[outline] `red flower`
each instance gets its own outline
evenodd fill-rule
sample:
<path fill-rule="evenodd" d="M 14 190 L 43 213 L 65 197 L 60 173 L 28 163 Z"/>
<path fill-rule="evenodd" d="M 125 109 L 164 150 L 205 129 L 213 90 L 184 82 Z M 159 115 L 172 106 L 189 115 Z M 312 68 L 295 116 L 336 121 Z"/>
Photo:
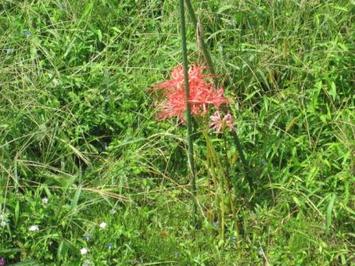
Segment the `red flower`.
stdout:
<path fill-rule="evenodd" d="M 225 97 L 223 88 L 215 89 L 213 85 L 205 79 L 212 76 L 204 74 L 203 73 L 206 67 L 194 65 L 189 70 L 189 84 L 190 90 L 189 101 L 191 105 L 191 109 L 192 115 L 200 115 L 205 114 L 208 110 L 208 106 L 212 105 L 218 109 L 220 105 L 228 103 L 228 101 Z M 172 79 L 160 83 L 155 86 L 156 89 L 163 90 L 165 100 L 159 105 L 160 112 L 158 115 L 158 119 L 166 119 L 177 116 L 182 121 L 184 121 L 184 113 L 186 110 L 185 98 L 184 79 L 183 66 L 177 66 L 172 71 L 171 75 Z"/>

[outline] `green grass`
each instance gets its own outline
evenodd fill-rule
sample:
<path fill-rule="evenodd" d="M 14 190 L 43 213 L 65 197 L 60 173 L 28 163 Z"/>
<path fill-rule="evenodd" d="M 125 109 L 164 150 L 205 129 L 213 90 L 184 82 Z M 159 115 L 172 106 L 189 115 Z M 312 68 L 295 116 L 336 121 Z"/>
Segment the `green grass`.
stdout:
<path fill-rule="evenodd" d="M 353 191 L 355 167 L 354 150 L 354 56 L 353 19 L 354 3 L 347 1 L 242 1 L 223 0 L 194 1 L 194 7 L 204 27 L 206 40 L 221 84 L 230 98 L 238 132 L 253 170 L 255 189 L 249 190 L 232 137 L 198 133 L 194 141 L 196 163 L 200 228 L 193 227 L 185 135 L 187 129 L 173 121 L 157 121 L 153 94 L 148 90 L 152 85 L 166 79 L 171 69 L 182 62 L 177 2 L 172 0 L 122 1 L 101 0 L 75 1 L 38 0 L 32 1 L 3 0 L 0 5 L 0 256 L 15 265 L 351 265 L 354 261 L 354 202 Z M 191 22 L 187 26 L 189 62 L 202 60 Z M 39 231 L 29 232 L 30 225 L 39 225 Z M 90 249 L 87 255 L 79 254 L 82 247 Z M 98 227 L 101 222 L 107 222 L 105 230 Z"/>

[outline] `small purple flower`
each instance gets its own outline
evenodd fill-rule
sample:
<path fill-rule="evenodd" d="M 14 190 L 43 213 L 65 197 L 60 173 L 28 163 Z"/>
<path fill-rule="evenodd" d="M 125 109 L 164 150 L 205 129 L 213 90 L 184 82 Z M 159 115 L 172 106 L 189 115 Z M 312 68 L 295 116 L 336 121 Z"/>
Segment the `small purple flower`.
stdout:
<path fill-rule="evenodd" d="M 33 34 L 28 30 L 24 30 L 23 33 L 24 36 L 28 38 L 29 37 Z"/>
<path fill-rule="evenodd" d="M 86 241 L 90 241 L 92 239 L 92 235 L 90 233 L 86 232 L 83 236 L 83 237 Z"/>
<path fill-rule="evenodd" d="M 228 239 L 232 242 L 236 242 L 237 239 L 236 236 L 232 235 L 234 236 L 232 236 Z"/>
<path fill-rule="evenodd" d="M 0 258 L 0 266 L 6 266 L 6 262 L 5 258 L 1 257 Z"/>

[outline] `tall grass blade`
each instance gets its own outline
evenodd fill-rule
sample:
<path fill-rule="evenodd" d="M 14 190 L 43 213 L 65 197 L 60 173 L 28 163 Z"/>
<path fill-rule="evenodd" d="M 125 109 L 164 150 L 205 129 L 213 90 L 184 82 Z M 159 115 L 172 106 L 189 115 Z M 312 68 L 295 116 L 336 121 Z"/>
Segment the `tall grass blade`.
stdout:
<path fill-rule="evenodd" d="M 188 152 L 188 159 L 191 172 L 192 176 L 191 181 L 191 186 L 193 198 L 193 203 L 194 207 L 193 214 L 194 224 L 196 224 L 197 204 L 196 200 L 197 190 L 196 185 L 195 166 L 193 153 L 192 130 L 192 122 L 191 107 L 189 101 L 190 90 L 189 87 L 188 66 L 187 51 L 186 36 L 186 32 L 185 13 L 184 0 L 180 0 L 180 19 L 181 25 L 182 47 L 182 51 L 184 74 L 185 100 L 186 104 L 186 110 L 187 130 Z"/>

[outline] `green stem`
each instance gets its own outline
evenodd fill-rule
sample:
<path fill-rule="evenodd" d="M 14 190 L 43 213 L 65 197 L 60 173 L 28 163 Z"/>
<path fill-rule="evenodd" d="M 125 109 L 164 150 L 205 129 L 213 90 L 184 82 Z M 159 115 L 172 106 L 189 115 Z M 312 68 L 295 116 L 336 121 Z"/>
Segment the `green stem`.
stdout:
<path fill-rule="evenodd" d="M 217 83 L 216 74 L 213 62 L 204 39 L 202 25 L 200 24 L 194 11 L 190 0 L 185 0 L 188 11 L 193 24 L 194 24 L 195 29 L 197 32 L 197 36 L 199 39 L 200 46 L 210 72 L 213 76 L 214 84 L 217 88 Z M 245 158 L 243 148 L 240 141 L 237 133 L 234 129 L 232 133 L 235 144 L 240 155 L 240 156 L 243 166 L 244 173 L 248 181 L 250 188 L 254 188 L 251 186 L 253 185 L 252 178 L 250 174 L 251 173 L 249 167 L 248 163 Z"/>
<path fill-rule="evenodd" d="M 193 147 L 192 136 L 193 132 L 192 131 L 192 123 L 191 106 L 189 100 L 190 91 L 189 84 L 188 70 L 187 47 L 186 42 L 185 13 L 184 0 L 180 0 L 180 18 L 181 24 L 182 46 L 182 51 L 184 74 L 185 100 L 186 104 L 187 131 L 188 151 L 188 159 L 191 172 L 192 176 L 191 182 L 191 186 L 193 198 L 194 213 L 193 214 L 194 223 L 196 226 L 197 219 L 196 214 L 197 216 L 197 205 L 196 198 L 197 194 L 196 181 L 195 168 Z"/>
<path fill-rule="evenodd" d="M 243 166 L 244 173 L 246 177 L 250 188 L 253 188 L 253 180 L 250 174 L 250 169 L 248 163 L 245 158 L 242 146 L 237 133 L 235 128 L 232 132 L 233 139 L 236 146 L 242 162 Z"/>

